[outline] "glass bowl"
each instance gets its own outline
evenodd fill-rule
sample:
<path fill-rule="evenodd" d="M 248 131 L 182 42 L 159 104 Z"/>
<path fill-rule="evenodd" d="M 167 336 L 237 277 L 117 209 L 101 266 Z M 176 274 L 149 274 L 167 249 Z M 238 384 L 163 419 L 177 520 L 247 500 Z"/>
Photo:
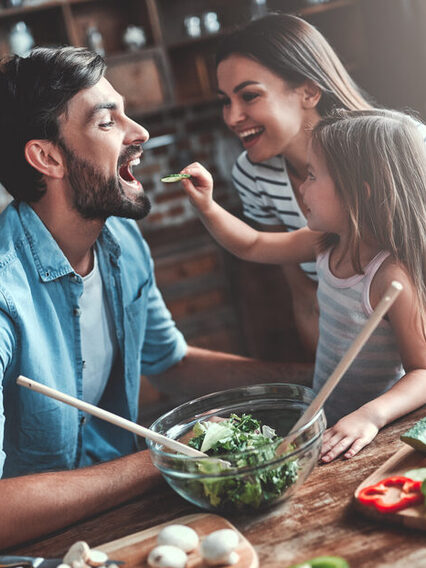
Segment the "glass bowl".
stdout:
<path fill-rule="evenodd" d="M 207 395 L 183 404 L 161 416 L 151 425 L 151 429 L 171 438 L 186 442 L 191 436 L 193 426 L 199 421 L 227 419 L 234 413 L 238 415 L 248 414 L 275 430 L 281 439 L 279 444 L 271 450 L 270 444 L 242 453 L 229 453 L 213 457 L 190 457 L 175 453 L 157 443 L 147 440 L 153 463 L 161 472 L 167 482 L 180 496 L 203 509 L 219 512 L 235 512 L 247 509 L 262 509 L 289 499 L 305 481 L 317 462 L 321 447 L 322 437 L 326 424 L 324 413 L 321 409 L 309 423 L 287 438 L 287 434 L 315 396 L 311 388 L 287 383 L 271 383 L 231 389 Z"/>

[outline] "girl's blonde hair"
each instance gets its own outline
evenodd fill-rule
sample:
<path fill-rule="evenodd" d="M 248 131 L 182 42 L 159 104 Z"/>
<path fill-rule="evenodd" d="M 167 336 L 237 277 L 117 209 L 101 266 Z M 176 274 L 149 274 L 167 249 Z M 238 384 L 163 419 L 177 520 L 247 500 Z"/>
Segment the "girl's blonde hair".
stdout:
<path fill-rule="evenodd" d="M 426 151 L 425 142 L 420 131 L 422 125 L 409 116 L 396 111 L 382 110 L 349 111 L 338 110 L 319 122 L 314 129 L 312 143 L 314 148 L 320 151 L 325 160 L 328 171 L 347 210 L 350 235 L 349 245 L 352 263 L 357 273 L 363 273 L 360 258 L 360 243 L 362 239 L 371 238 L 384 250 L 389 251 L 396 262 L 404 266 L 417 291 L 421 318 L 424 322 L 426 306 Z M 323 242 L 324 249 L 333 242 L 333 235 L 326 235 Z"/>

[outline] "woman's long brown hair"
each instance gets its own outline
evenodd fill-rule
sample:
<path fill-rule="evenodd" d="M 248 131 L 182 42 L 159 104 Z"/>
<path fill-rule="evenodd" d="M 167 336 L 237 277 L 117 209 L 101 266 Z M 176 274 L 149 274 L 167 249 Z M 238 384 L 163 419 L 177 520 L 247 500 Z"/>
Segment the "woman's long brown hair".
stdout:
<path fill-rule="evenodd" d="M 264 17 L 250 22 L 238 28 L 222 39 L 216 54 L 216 65 L 233 54 L 239 54 L 255 60 L 273 72 L 294 87 L 298 87 L 307 80 L 311 80 L 320 88 L 322 95 L 317 107 L 319 114 L 324 116 L 334 108 L 345 108 L 349 110 L 360 110 L 373 108 L 366 97 L 357 86 L 328 42 L 316 28 L 301 18 L 286 14 L 269 14 Z"/>

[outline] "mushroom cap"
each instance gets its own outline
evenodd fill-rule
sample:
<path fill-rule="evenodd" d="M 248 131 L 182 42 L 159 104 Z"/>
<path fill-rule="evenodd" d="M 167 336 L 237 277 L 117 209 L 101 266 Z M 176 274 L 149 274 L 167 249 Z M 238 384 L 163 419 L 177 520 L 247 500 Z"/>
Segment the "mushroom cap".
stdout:
<path fill-rule="evenodd" d="M 187 561 L 187 555 L 183 550 L 175 546 L 167 545 L 160 545 L 151 550 L 148 557 L 148 565 L 154 568 L 185 568 Z"/>
<path fill-rule="evenodd" d="M 85 541 L 77 541 L 71 546 L 65 555 L 63 559 L 64 564 L 72 565 L 72 561 L 81 561 L 85 562 L 87 558 L 88 553 L 90 549 L 88 545 Z"/>
<path fill-rule="evenodd" d="M 234 551 L 237 547 L 239 542 L 239 536 L 233 529 L 221 529 L 213 532 L 204 538 L 201 544 L 201 554 L 205 560 L 212 561 L 226 561 L 229 557 L 230 553 Z"/>
<path fill-rule="evenodd" d="M 162 529 L 158 534 L 157 541 L 159 545 L 171 545 L 180 548 L 186 552 L 190 552 L 198 546 L 199 540 L 197 533 L 190 526 L 179 524 L 172 524 Z"/>

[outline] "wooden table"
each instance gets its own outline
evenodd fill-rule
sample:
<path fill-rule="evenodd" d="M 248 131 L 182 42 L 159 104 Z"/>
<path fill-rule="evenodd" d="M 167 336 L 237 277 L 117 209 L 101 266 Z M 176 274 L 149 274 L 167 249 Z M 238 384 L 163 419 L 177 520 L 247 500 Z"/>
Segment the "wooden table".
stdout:
<path fill-rule="evenodd" d="M 341 459 L 326 465 L 317 466 L 297 494 L 289 503 L 262 514 L 256 514 L 247 519 L 241 516 L 229 518 L 257 549 L 261 568 L 282 568 L 318 555 L 339 555 L 345 557 L 353 568 L 376 568 L 381 567 L 404 568 L 426 566 L 426 534 L 422 532 L 377 522 L 364 517 L 355 510 L 352 504 L 352 495 L 358 484 L 362 481 L 403 445 L 398 436 L 426 413 L 424 407 L 382 430 L 374 441 L 358 455 L 349 460 Z M 7 553 L 51 557 L 62 556 L 69 546 L 77 540 L 86 540 L 92 547 L 199 510 L 187 503 L 165 485 L 148 495 L 41 540 L 9 549 Z"/>

